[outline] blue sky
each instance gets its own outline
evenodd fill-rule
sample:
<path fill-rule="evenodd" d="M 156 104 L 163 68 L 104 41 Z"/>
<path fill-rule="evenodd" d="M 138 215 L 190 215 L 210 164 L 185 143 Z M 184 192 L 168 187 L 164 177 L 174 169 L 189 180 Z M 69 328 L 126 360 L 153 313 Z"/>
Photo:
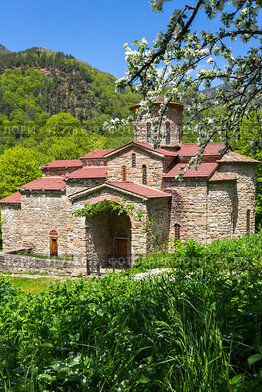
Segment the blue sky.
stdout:
<path fill-rule="evenodd" d="M 165 27 L 174 7 L 184 7 L 185 1 L 177 0 L 166 3 L 164 13 L 158 14 L 151 11 L 149 0 L 38 0 L 10 0 L 1 2 L 0 29 L 0 44 L 4 45 L 13 51 L 23 50 L 35 46 L 43 47 L 70 54 L 78 59 L 82 60 L 99 69 L 113 74 L 117 77 L 123 76 L 126 68 L 123 46 L 125 42 L 131 43 L 144 36 L 149 40 L 154 39 L 157 31 L 165 29 Z M 197 29 L 203 29 L 202 19 L 200 15 L 195 24 Z M 206 28 L 216 29 L 216 22 L 212 21 Z M 188 0 L 187 4 L 194 4 L 193 0 Z"/>

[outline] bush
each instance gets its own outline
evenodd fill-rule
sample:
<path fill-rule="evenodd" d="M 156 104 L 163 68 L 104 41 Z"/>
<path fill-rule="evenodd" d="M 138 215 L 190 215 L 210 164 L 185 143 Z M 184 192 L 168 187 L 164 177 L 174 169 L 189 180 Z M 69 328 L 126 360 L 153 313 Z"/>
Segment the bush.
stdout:
<path fill-rule="evenodd" d="M 175 251 L 171 253 L 164 252 L 162 253 L 155 253 L 139 258 L 134 266 L 129 272 L 131 274 L 144 271 L 155 268 L 170 268 L 187 272 L 191 272 L 198 268 L 215 273 L 223 271 L 232 272 L 244 271 L 251 268 L 262 268 L 262 230 L 254 236 L 249 235 L 234 239 L 218 240 L 206 245 L 201 245 L 193 240 L 188 240 L 184 242 L 177 242 Z"/>

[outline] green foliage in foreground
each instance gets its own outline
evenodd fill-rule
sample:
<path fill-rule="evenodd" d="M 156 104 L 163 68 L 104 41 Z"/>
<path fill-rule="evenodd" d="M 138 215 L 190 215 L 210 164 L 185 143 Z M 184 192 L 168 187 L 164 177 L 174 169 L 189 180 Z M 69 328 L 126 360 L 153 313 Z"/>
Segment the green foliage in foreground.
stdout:
<path fill-rule="evenodd" d="M 218 240 L 206 245 L 201 245 L 193 240 L 189 240 L 183 243 L 176 242 L 176 247 L 172 253 L 162 252 L 164 253 L 153 253 L 144 257 L 139 258 L 134 267 L 127 273 L 132 274 L 145 271 L 154 268 L 171 268 L 190 272 L 195 270 L 201 268 L 207 272 L 219 274 L 221 272 L 239 272 L 255 268 L 262 269 L 262 231 L 252 236 L 247 235 L 240 238 L 222 240 Z"/>
<path fill-rule="evenodd" d="M 217 266 L 212 270 L 213 257 L 209 257 L 209 268 L 196 268 L 190 273 L 177 265 L 177 269 L 168 276 L 138 281 L 128 274 L 110 275 L 100 279 L 81 280 L 50 286 L 48 291 L 37 294 L 25 294 L 11 289 L 7 280 L 0 280 L 0 390 L 14 392 L 51 391 L 168 391 L 199 392 L 228 391 L 241 392 L 260 391 L 262 387 L 262 364 L 261 341 L 262 311 L 261 300 L 262 294 L 261 269 L 248 268 L 236 259 L 232 259 L 235 271 L 217 273 Z M 251 239 L 239 239 L 239 248 L 250 247 Z M 261 240 L 259 235 L 254 237 L 254 243 Z M 188 252 L 192 252 L 192 244 L 188 244 Z M 230 245 L 225 241 L 225 253 Z M 249 251 L 255 255 L 257 247 Z M 236 255 L 238 246 L 235 242 Z"/>

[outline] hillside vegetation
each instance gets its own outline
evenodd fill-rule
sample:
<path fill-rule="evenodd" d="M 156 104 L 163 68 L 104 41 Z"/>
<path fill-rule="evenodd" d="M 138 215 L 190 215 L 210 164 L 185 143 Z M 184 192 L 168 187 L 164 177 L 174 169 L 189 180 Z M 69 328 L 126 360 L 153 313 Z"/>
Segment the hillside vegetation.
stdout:
<path fill-rule="evenodd" d="M 225 392 L 256 392 L 262 389 L 262 367 L 261 337 L 262 317 L 261 298 L 262 294 L 261 275 L 262 232 L 252 237 L 218 242 L 202 247 L 192 242 L 184 245 L 167 261 L 160 255 L 149 256 L 140 260 L 139 266 L 128 272 L 96 279 L 90 279 L 51 285 L 49 290 L 36 294 L 25 294 L 12 288 L 7 278 L 0 281 L 0 390 L 11 392 L 52 391 L 109 391 L 138 392 L 142 391 Z M 144 280 L 135 279 L 133 274 L 151 267 L 156 267 L 160 264 L 175 268 L 168 275 Z"/>
<path fill-rule="evenodd" d="M 21 125 L 25 124 L 30 120 L 42 126 L 41 120 L 37 117 L 37 113 L 46 113 L 50 116 L 62 112 L 70 113 L 81 122 L 87 121 L 86 125 L 93 125 L 89 120 L 101 118 L 100 122 L 111 117 L 124 117 L 128 115 L 129 106 L 137 102 L 138 96 L 131 93 L 120 95 L 115 92 L 115 76 L 102 72 L 81 61 L 76 60 L 71 56 L 44 50 L 40 48 L 33 48 L 22 52 L 0 53 L 1 94 L 0 99 L 0 111 L 4 116 L 1 120 Z"/>
<path fill-rule="evenodd" d="M 129 107 L 138 102 L 139 96 L 129 91 L 125 94 L 116 94 L 115 89 L 115 76 L 102 72 L 81 61 L 76 60 L 70 55 L 66 55 L 41 48 L 34 48 L 20 52 L 0 51 L 0 172 L 5 174 L 0 178 L 0 198 L 4 197 L 13 192 L 27 181 L 33 180 L 41 174 L 38 169 L 40 165 L 54 159 L 72 159 L 77 158 L 94 149 L 116 147 L 133 139 L 133 128 L 121 129 L 114 133 L 104 133 L 103 128 L 103 123 L 112 118 L 125 118 L 130 114 Z M 21 157 L 27 157 L 28 165 L 24 165 L 25 160 Z"/>

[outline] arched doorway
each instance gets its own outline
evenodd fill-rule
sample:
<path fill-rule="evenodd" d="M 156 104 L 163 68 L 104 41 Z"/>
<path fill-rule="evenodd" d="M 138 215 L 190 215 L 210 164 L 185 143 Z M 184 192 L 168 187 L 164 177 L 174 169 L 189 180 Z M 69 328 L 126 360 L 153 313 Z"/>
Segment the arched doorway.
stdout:
<path fill-rule="evenodd" d="M 107 262 L 111 260 L 118 260 L 123 264 L 129 264 L 131 259 L 131 222 L 129 216 L 124 212 L 118 215 L 118 211 L 107 210 L 107 211 L 100 212 L 90 217 L 86 218 L 87 254 L 89 262 Z"/>

